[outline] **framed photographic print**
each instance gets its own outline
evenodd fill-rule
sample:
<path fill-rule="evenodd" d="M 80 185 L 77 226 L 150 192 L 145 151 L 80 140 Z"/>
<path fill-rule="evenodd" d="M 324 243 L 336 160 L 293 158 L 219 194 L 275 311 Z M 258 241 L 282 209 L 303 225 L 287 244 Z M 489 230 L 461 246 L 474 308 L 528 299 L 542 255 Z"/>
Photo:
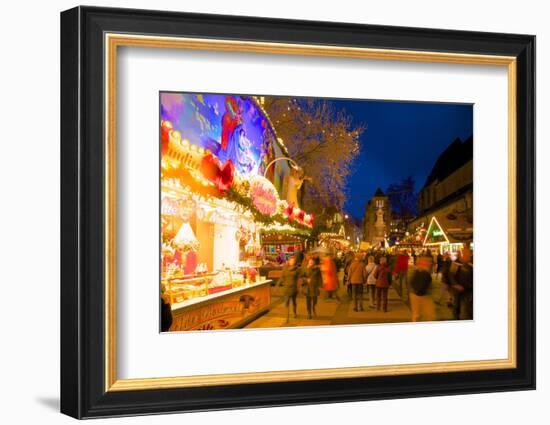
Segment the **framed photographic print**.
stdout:
<path fill-rule="evenodd" d="M 62 193 L 61 366 L 61 412 L 79 418 L 533 389 L 535 385 L 535 94 L 535 36 L 119 9 L 79 7 L 61 13 L 61 189 Z"/>

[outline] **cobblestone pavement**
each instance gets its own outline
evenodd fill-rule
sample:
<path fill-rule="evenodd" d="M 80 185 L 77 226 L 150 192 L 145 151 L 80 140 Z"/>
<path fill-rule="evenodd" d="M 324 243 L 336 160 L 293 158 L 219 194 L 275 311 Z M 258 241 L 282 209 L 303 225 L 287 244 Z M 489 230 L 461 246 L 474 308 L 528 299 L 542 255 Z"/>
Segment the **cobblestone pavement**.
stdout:
<path fill-rule="evenodd" d="M 306 297 L 299 295 L 297 299 L 297 318 L 293 315 L 291 307 L 290 319 L 287 324 L 287 310 L 284 304 L 281 288 L 275 286 L 271 288 L 272 294 L 272 304 L 269 312 L 246 326 L 248 328 L 263 328 L 330 325 L 409 322 L 411 317 L 406 287 L 401 297 L 396 288 L 390 287 L 388 295 L 388 312 L 383 312 L 369 307 L 368 295 L 364 294 L 363 300 L 364 311 L 353 312 L 354 303 L 350 300 L 345 287 L 341 286 L 338 292 L 340 301 L 334 298 L 327 298 L 325 293 L 321 293 L 316 308 L 317 315 L 309 320 L 306 307 Z M 452 313 L 446 302 L 447 296 L 443 291 L 443 297 L 440 304 L 436 304 L 436 310 L 437 320 L 452 320 Z M 431 294 L 435 301 L 439 302 L 441 297 L 441 284 L 438 278 L 434 276 Z"/>

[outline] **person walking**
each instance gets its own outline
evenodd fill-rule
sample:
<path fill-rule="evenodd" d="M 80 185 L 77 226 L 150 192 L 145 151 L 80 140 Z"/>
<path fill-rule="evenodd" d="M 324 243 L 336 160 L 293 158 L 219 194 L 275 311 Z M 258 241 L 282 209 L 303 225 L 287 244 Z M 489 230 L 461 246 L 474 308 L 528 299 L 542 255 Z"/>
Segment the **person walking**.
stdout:
<path fill-rule="evenodd" d="M 410 284 L 410 292 L 409 296 L 411 309 L 411 319 L 414 323 L 420 320 L 427 321 L 431 321 L 435 320 L 435 308 L 433 300 L 431 296 L 432 277 L 431 273 L 433 260 L 432 257 L 419 257 L 417 260 L 416 269 L 413 273 Z"/>
<path fill-rule="evenodd" d="M 436 276 L 439 278 L 441 278 L 442 269 L 443 267 L 444 257 L 440 252 L 437 254 L 436 261 Z"/>
<path fill-rule="evenodd" d="M 334 296 L 339 302 L 340 300 L 337 292 L 338 290 L 338 279 L 337 275 L 336 268 L 334 261 L 327 255 L 322 259 L 321 270 L 322 277 L 323 283 L 323 288 L 327 294 L 327 298 L 331 298 Z"/>
<path fill-rule="evenodd" d="M 319 289 L 322 285 L 322 279 L 318 257 L 308 258 L 307 267 L 303 275 L 303 291 L 306 297 L 306 303 L 308 314 L 308 319 L 312 319 L 312 316 L 316 316 L 316 306 L 319 293 Z"/>
<path fill-rule="evenodd" d="M 393 271 L 396 276 L 396 280 L 398 285 L 399 295 L 405 301 L 405 289 L 408 284 L 407 277 L 408 275 L 409 257 L 405 249 L 397 257 Z"/>
<path fill-rule="evenodd" d="M 279 286 L 283 287 L 284 302 L 287 309 L 287 317 L 286 322 L 289 323 L 290 313 L 290 301 L 293 305 L 294 318 L 297 318 L 297 306 L 296 299 L 298 291 L 298 280 L 300 273 L 296 263 L 296 257 L 290 256 L 286 265 L 283 267 L 281 275 L 279 279 Z"/>
<path fill-rule="evenodd" d="M 375 273 L 376 283 L 376 292 L 377 310 L 383 309 L 384 313 L 388 311 L 387 305 L 388 301 L 388 292 L 390 283 L 389 282 L 390 269 L 387 263 L 386 257 L 380 257 L 379 264 L 376 269 Z"/>
<path fill-rule="evenodd" d="M 460 261 L 457 265 L 456 272 L 450 274 L 451 288 L 453 295 L 453 316 L 455 320 L 463 319 L 464 320 L 471 320 L 473 317 L 473 264 L 471 252 L 469 248 L 463 248 L 460 254 Z"/>
<path fill-rule="evenodd" d="M 349 268 L 351 264 L 355 257 L 354 253 L 352 251 L 348 251 L 344 259 L 344 270 L 343 285 L 346 287 L 348 296 L 351 301 L 352 298 L 352 288 L 349 279 Z"/>
<path fill-rule="evenodd" d="M 300 247 L 298 250 L 294 252 L 294 256 L 296 257 L 296 263 L 298 267 L 301 267 L 304 261 L 304 253 L 302 249 Z"/>
<path fill-rule="evenodd" d="M 363 285 L 365 284 L 367 276 L 366 274 L 364 261 L 363 263 L 361 253 L 356 253 L 354 258 L 350 264 L 348 274 L 349 284 L 352 288 L 352 294 L 354 302 L 354 311 L 364 311 L 363 304 Z"/>
<path fill-rule="evenodd" d="M 367 264 L 365 267 L 365 273 L 367 277 L 366 284 L 366 288 L 369 298 L 369 307 L 374 309 L 375 305 L 374 303 L 375 297 L 375 287 L 376 283 L 375 272 L 377 266 L 375 263 L 374 256 L 369 255 Z"/>
<path fill-rule="evenodd" d="M 452 307 L 452 293 L 450 285 L 450 279 L 452 260 L 449 252 L 444 252 L 446 253 L 442 256 L 441 267 L 438 266 L 439 270 L 440 282 L 440 287 L 439 296 L 435 303 L 439 305 L 447 305 L 448 307 Z"/>

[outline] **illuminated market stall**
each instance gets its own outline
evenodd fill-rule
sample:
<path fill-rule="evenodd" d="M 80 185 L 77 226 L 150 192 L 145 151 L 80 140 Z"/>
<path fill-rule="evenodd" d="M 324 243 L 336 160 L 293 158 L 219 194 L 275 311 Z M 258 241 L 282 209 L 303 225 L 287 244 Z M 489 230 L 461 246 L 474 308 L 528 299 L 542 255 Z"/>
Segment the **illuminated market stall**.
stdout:
<path fill-rule="evenodd" d="M 269 259 L 267 238 L 275 233 L 287 240 L 294 234 L 306 239 L 311 230 L 313 217 L 292 203 L 296 196 L 292 191 L 292 161 L 276 159 L 288 157 L 288 153 L 276 134 L 259 101 L 253 97 L 170 93 L 161 93 L 161 288 L 172 309 L 173 321 L 170 331 L 233 328 L 243 326 L 268 309 L 270 302 L 270 281 L 259 274 L 259 268 Z M 302 244 L 295 239 L 294 250 Z"/>
<path fill-rule="evenodd" d="M 447 252 L 455 257 L 460 250 L 467 244 L 471 249 L 473 246 L 472 240 L 473 234 L 473 229 L 470 223 L 456 223 L 455 219 L 450 226 L 445 220 L 440 218 L 439 220 L 433 215 L 427 229 L 423 245 L 429 248 L 436 248 L 439 253 L 443 254 Z"/>

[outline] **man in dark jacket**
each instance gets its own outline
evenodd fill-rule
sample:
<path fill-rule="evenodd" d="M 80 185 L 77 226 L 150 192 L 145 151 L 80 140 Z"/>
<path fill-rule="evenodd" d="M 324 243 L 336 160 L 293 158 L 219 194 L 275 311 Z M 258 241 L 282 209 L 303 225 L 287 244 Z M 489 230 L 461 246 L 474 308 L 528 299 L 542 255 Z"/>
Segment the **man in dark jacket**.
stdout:
<path fill-rule="evenodd" d="M 348 286 L 347 287 L 347 292 L 349 299 L 352 299 L 352 287 L 349 280 L 349 268 L 354 258 L 354 254 L 352 251 L 348 251 L 345 256 L 344 259 L 343 263 L 344 271 L 343 284 Z"/>
<path fill-rule="evenodd" d="M 364 310 L 362 302 L 363 290 L 363 286 L 365 283 L 367 278 L 365 270 L 365 265 L 359 253 L 357 253 L 354 258 L 349 267 L 348 274 L 349 283 L 352 288 L 352 291 L 354 303 L 354 310 L 355 312 Z"/>
<path fill-rule="evenodd" d="M 453 316 L 455 320 L 463 319 L 465 320 L 469 320 L 473 319 L 473 267 L 471 251 L 467 248 L 462 249 L 460 263 L 457 264 L 457 269 L 455 273 L 450 275 L 451 284 L 451 288 L 453 295 Z"/>
<path fill-rule="evenodd" d="M 296 265 L 299 267 L 301 267 L 304 260 L 304 253 L 302 249 L 297 249 L 299 250 L 295 251 L 294 255 L 296 258 Z"/>
<path fill-rule="evenodd" d="M 297 308 L 296 299 L 298 291 L 298 280 L 300 272 L 296 262 L 296 257 L 290 256 L 287 263 L 283 268 L 282 273 L 279 279 L 279 285 L 284 288 L 283 294 L 285 298 L 285 305 L 287 309 L 287 323 L 289 322 L 290 312 L 290 303 L 292 300 L 294 317 L 297 318 Z"/>
<path fill-rule="evenodd" d="M 451 299 L 452 295 L 450 279 L 452 262 L 449 252 L 446 252 L 442 258 L 442 263 L 439 271 L 440 275 L 440 281 L 441 283 L 439 297 L 435 302 L 439 305 L 446 303 L 448 307 L 452 307 L 452 303 Z"/>
<path fill-rule="evenodd" d="M 323 285 L 319 262 L 319 258 L 315 257 L 308 260 L 307 266 L 303 275 L 303 286 L 306 297 L 306 303 L 308 314 L 308 319 L 310 319 L 317 314 L 315 310 L 319 293 L 319 288 Z"/>

